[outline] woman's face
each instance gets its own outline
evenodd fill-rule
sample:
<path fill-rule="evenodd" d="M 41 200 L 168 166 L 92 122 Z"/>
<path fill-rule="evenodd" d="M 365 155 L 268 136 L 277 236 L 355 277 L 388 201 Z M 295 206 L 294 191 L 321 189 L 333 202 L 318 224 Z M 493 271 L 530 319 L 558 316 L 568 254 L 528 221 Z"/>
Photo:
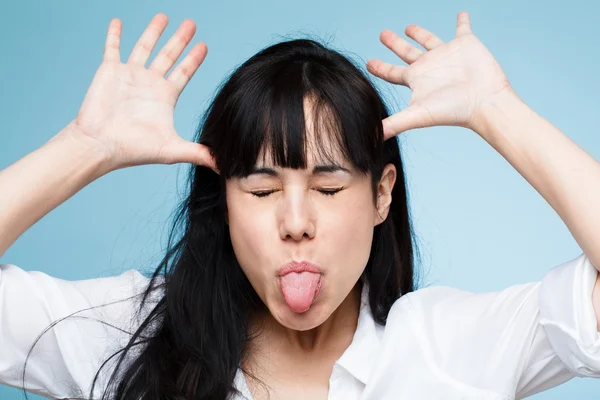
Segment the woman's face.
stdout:
<path fill-rule="evenodd" d="M 378 188 L 379 211 L 374 203 L 370 176 L 362 174 L 338 155 L 335 164 L 318 160 L 309 149 L 307 169 L 279 168 L 259 160 L 255 168 L 256 173 L 244 178 L 231 178 L 226 184 L 229 230 L 234 251 L 238 261 L 253 287 L 274 318 L 285 327 L 296 330 L 308 330 L 322 324 L 338 307 L 356 284 L 366 265 L 370 253 L 374 227 L 385 219 L 395 178 L 394 165 L 387 165 Z M 293 261 L 307 261 L 320 269 L 320 274 L 306 273 L 289 273 L 286 279 L 279 276 L 280 268 Z"/>

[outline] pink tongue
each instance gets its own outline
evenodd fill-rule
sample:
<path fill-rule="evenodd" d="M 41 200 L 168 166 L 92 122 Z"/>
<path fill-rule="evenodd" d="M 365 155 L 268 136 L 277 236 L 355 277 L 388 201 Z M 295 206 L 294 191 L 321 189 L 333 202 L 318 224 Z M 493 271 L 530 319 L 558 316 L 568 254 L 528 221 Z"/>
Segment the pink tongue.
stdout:
<path fill-rule="evenodd" d="M 307 311 L 310 307 L 315 298 L 316 293 L 321 275 L 317 273 L 306 272 L 292 272 L 285 275 L 280 278 L 280 286 L 287 304 L 294 312 L 299 313 Z"/>

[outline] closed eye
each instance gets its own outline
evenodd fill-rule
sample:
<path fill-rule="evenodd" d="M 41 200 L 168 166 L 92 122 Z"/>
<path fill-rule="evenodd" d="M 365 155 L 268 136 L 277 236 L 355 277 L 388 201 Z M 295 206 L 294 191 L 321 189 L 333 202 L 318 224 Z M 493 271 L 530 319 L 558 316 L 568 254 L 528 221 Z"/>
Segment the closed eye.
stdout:
<path fill-rule="evenodd" d="M 334 189 L 317 189 L 320 193 L 331 196 L 337 193 L 343 189 L 344 188 L 336 188 Z"/>
<path fill-rule="evenodd" d="M 258 191 L 256 192 L 251 192 L 251 194 L 257 197 L 265 197 L 269 195 L 275 191 Z"/>
<path fill-rule="evenodd" d="M 340 188 L 330 189 L 315 189 L 319 192 L 323 194 L 328 196 L 332 196 L 345 188 L 341 187 Z M 251 194 L 257 197 L 266 197 L 270 195 L 272 193 L 276 191 L 277 190 L 272 190 L 268 191 L 257 191 L 251 192 Z"/>

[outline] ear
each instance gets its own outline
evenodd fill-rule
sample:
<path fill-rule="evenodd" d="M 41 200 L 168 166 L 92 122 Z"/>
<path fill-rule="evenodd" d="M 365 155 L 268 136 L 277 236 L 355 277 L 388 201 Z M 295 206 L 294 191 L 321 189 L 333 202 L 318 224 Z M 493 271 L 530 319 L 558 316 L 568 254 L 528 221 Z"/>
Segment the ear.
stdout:
<path fill-rule="evenodd" d="M 376 209 L 374 221 L 374 225 L 377 225 L 383 222 L 387 217 L 392 200 L 392 190 L 396 180 L 396 167 L 392 164 L 387 164 L 384 168 L 381 178 L 377 186 L 377 194 Z"/>

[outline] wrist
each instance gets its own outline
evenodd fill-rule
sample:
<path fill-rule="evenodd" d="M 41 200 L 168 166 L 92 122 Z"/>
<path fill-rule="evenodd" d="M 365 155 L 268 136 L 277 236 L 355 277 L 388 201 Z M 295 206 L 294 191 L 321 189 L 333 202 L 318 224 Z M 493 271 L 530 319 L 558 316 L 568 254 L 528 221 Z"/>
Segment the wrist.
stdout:
<path fill-rule="evenodd" d="M 46 143 L 60 142 L 67 146 L 69 152 L 75 152 L 84 156 L 95 165 L 96 177 L 98 178 L 103 175 L 118 168 L 111 163 L 111 158 L 106 147 L 97 140 L 85 133 L 77 124 L 75 120 L 73 120 Z"/>
<path fill-rule="evenodd" d="M 498 119 L 506 119 L 517 115 L 523 108 L 527 106 L 520 98 L 516 92 L 512 87 L 509 86 L 504 89 L 489 97 L 482 101 L 474 113 L 471 122 L 468 127 L 486 140 L 492 137 L 495 131 L 494 127 L 499 123 Z"/>

